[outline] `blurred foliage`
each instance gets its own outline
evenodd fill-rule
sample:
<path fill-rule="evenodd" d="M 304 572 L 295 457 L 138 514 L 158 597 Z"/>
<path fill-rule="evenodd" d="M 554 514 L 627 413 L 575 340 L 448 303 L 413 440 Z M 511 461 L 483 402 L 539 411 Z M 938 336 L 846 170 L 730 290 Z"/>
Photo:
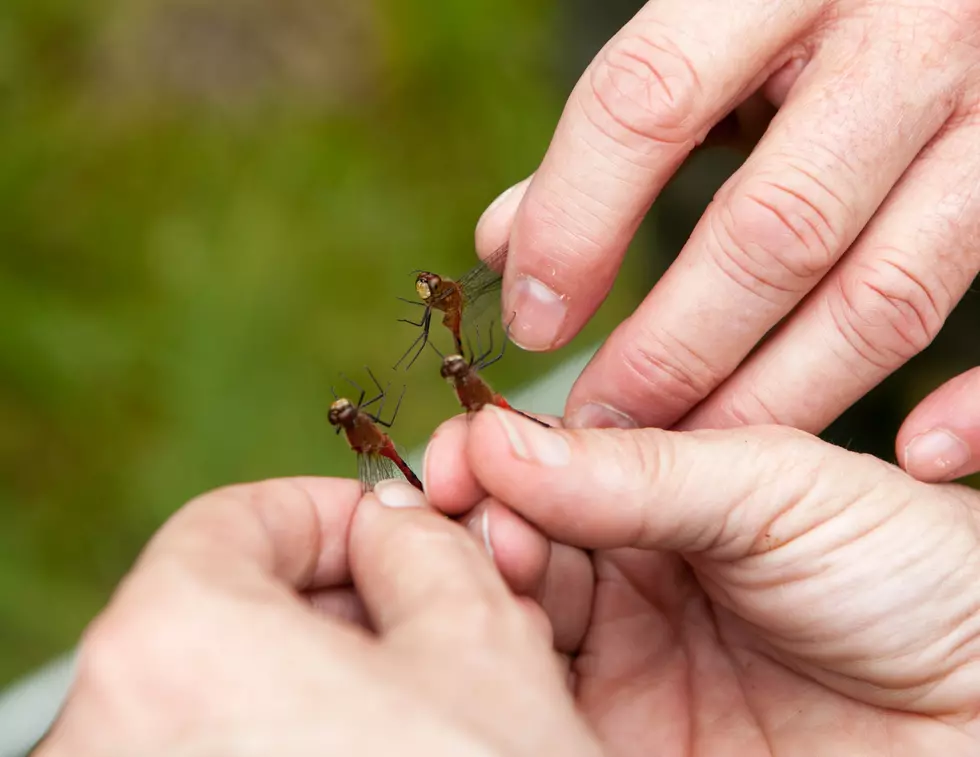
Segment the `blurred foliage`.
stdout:
<path fill-rule="evenodd" d="M 355 475 L 355 459 L 324 422 L 339 371 L 362 377 L 361 365 L 385 373 L 416 335 L 397 318 L 418 314 L 395 297 L 412 296 L 415 267 L 459 274 L 474 262 L 472 232 L 479 213 L 497 193 L 537 168 L 569 88 L 585 63 L 638 3 L 540 0 L 358 0 L 7 0 L 0 21 L 0 490 L 0 685 L 71 645 L 156 527 L 189 497 L 229 482 L 296 474 Z M 828 433 L 837 442 L 892 458 L 891 442 L 903 414 L 954 370 L 979 362 L 968 314 L 957 316 L 934 347 L 861 403 Z M 596 341 L 628 313 L 679 247 L 715 187 L 736 164 L 710 152 L 688 167 L 657 203 L 652 217 L 667 219 L 649 236 L 667 255 L 635 254 L 601 313 L 570 349 Z M 436 375 L 436 358 L 425 354 L 407 375 L 408 393 L 394 435 L 403 448 L 421 444 L 439 420 L 457 411 L 451 392 Z M 494 384 L 505 391 L 547 369 L 568 354 L 532 355 L 515 350 L 491 370 Z"/>

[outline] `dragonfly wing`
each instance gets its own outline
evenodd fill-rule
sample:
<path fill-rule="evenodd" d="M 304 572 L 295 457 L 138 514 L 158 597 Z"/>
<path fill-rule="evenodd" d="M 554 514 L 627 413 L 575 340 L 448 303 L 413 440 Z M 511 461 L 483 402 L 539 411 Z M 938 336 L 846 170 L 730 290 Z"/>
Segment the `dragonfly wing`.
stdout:
<path fill-rule="evenodd" d="M 466 305 L 473 308 L 481 300 L 485 300 L 486 296 L 501 289 L 503 271 L 508 251 L 508 245 L 504 244 L 489 256 L 460 277 L 457 282 L 462 290 Z"/>
<path fill-rule="evenodd" d="M 358 475 L 364 492 L 372 491 L 375 485 L 383 480 L 404 478 L 396 464 L 388 458 L 377 453 L 358 453 Z"/>

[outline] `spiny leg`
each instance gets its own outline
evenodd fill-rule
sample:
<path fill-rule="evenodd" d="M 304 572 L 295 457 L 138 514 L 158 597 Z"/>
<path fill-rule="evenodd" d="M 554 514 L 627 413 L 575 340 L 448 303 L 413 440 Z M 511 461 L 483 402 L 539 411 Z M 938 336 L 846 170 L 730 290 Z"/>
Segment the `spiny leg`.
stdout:
<path fill-rule="evenodd" d="M 505 352 L 508 339 L 506 335 L 502 343 L 499 353 L 490 359 L 484 362 L 482 359 L 478 369 L 481 370 L 493 365 L 502 358 Z M 488 357 L 492 352 L 492 331 L 491 333 L 491 346 L 484 358 Z"/>
<path fill-rule="evenodd" d="M 365 406 L 364 403 L 364 398 L 366 394 L 365 390 L 358 384 L 343 373 L 340 373 L 340 376 L 353 386 L 357 390 L 360 392 L 359 398 L 355 406 L 359 409 Z"/>
<path fill-rule="evenodd" d="M 445 356 L 446 357 L 436 345 L 434 340 L 429 340 L 428 345 L 441 359 L 445 360 Z"/>
<path fill-rule="evenodd" d="M 474 356 L 471 365 L 475 365 L 478 370 L 486 365 L 483 361 L 493 352 L 493 328 L 494 322 L 490 320 L 488 331 L 488 342 L 489 342 L 487 350 L 478 356 Z M 477 334 L 478 346 L 479 344 L 479 331 L 477 327 Z"/>
<path fill-rule="evenodd" d="M 380 413 L 372 418 L 378 424 L 386 428 L 391 428 L 397 417 L 401 404 L 407 388 L 404 385 L 400 394 L 398 401 L 391 417 L 387 422 L 380 418 Z"/>
<path fill-rule="evenodd" d="M 378 417 L 382 414 L 385 401 L 387 397 L 387 388 L 383 388 L 377 378 L 373 373 L 368 366 L 364 366 L 366 371 L 375 384 L 379 391 L 379 395 L 365 404 L 369 405 L 380 399 L 381 403 L 378 408 L 377 413 Z M 388 387 L 390 387 L 390 383 L 389 381 Z"/>

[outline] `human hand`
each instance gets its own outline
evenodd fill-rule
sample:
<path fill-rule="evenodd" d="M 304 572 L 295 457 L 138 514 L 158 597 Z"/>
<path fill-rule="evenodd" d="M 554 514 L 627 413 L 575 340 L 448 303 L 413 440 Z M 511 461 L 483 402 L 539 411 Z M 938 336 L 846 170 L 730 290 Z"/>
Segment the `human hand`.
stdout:
<path fill-rule="evenodd" d="M 551 626 L 537 604 L 514 599 L 484 553 L 462 527 L 432 513 L 419 493 L 406 484 L 382 484 L 360 502 L 357 482 L 326 479 L 294 479 L 226 488 L 199 498 L 180 511 L 154 538 L 106 610 L 86 633 L 67 706 L 36 754 L 40 757 L 190 756 L 367 754 L 442 755 L 600 755 L 598 744 L 572 706 L 564 672 L 551 648 Z"/>
<path fill-rule="evenodd" d="M 959 486 L 923 484 L 875 458 L 841 450 L 798 431 L 776 427 L 678 433 L 656 430 L 547 430 L 505 411 L 487 407 L 468 424 L 451 421 L 438 430 L 427 453 L 426 481 L 433 504 L 475 502 L 486 495 L 517 511 L 554 540 L 591 550 L 596 579 L 592 618 L 574 665 L 577 701 L 611 754 L 681 756 L 700 754 L 775 755 L 975 755 L 980 742 L 980 493 Z"/>
<path fill-rule="evenodd" d="M 510 327 L 514 340 L 530 349 L 556 349 L 576 334 L 606 296 L 640 219 L 674 171 L 724 114 L 758 90 L 781 108 L 754 153 L 717 195 L 678 258 L 637 311 L 612 334 L 570 392 L 565 418 L 569 426 L 722 427 L 772 422 L 817 432 L 877 383 L 928 344 L 980 269 L 980 150 L 980 4 L 975 0 L 738 0 L 660 0 L 650 3 L 598 54 L 573 91 L 539 171 L 488 209 L 477 230 L 478 249 L 484 255 L 509 237 L 511 249 L 504 278 L 504 309 L 518 314 Z"/>

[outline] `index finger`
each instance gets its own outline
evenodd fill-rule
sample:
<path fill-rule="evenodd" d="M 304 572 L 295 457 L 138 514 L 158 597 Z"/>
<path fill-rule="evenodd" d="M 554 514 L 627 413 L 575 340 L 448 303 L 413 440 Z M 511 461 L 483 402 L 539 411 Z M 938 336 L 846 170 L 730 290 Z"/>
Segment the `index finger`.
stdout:
<path fill-rule="evenodd" d="M 533 177 L 514 219 L 504 282 L 504 312 L 517 314 L 509 334 L 524 349 L 547 350 L 563 345 L 579 331 L 608 292 L 628 244 L 652 201 L 684 159 L 722 116 L 784 63 L 793 38 L 822 10 L 821 3 L 778 0 L 750 0 L 721 4 L 713 0 L 661 0 L 647 5 L 603 49 L 574 88 L 542 164 Z"/>
<path fill-rule="evenodd" d="M 421 492 L 396 483 L 375 489 L 361 500 L 354 518 L 350 540 L 350 559 L 354 582 L 368 612 L 380 634 L 420 640 L 446 652 L 455 647 L 466 649 L 479 646 L 481 641 L 512 641 L 524 635 L 551 643 L 551 628 L 540 609 L 530 614 L 531 604 L 520 605 L 487 555 L 464 527 L 432 511 Z M 535 630 L 527 620 L 537 621 Z"/>

